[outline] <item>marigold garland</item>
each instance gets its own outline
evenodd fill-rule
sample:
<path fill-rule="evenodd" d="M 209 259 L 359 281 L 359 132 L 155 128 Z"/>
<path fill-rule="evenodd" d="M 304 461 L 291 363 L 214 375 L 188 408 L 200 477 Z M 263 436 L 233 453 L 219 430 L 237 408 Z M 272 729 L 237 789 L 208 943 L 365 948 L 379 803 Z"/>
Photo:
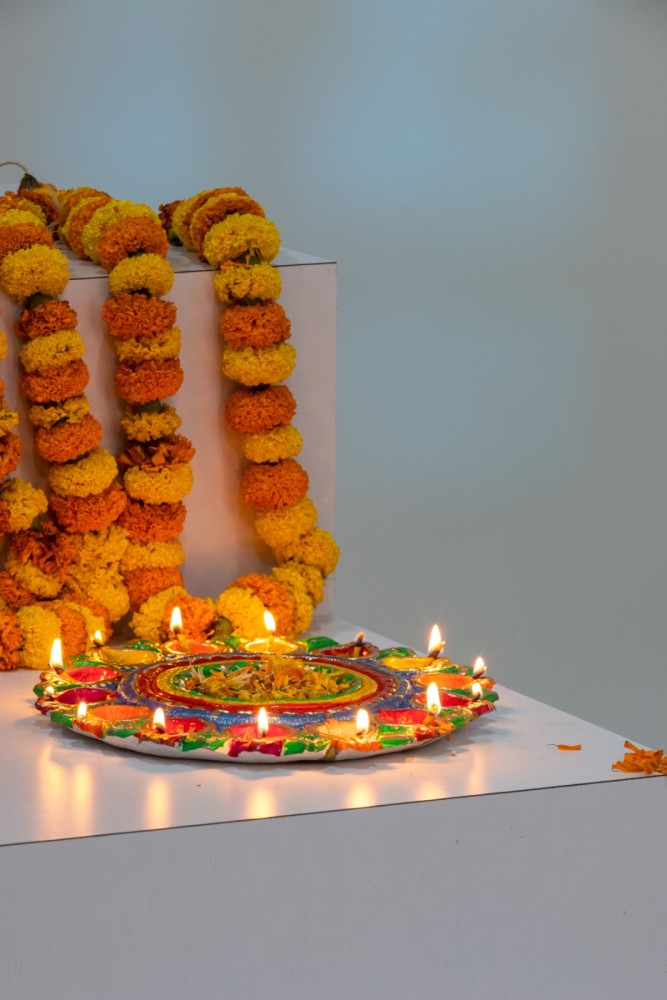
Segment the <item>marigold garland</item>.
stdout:
<path fill-rule="evenodd" d="M 82 421 L 73 423 L 63 421 L 50 428 L 39 428 L 35 436 L 35 442 L 38 453 L 48 462 L 57 463 L 65 463 L 75 459 L 96 448 L 100 445 L 102 438 L 102 426 L 91 414 L 87 414 Z"/>
<path fill-rule="evenodd" d="M 268 431 L 280 424 L 289 424 L 296 411 L 296 403 L 289 387 L 278 385 L 257 389 L 238 389 L 229 395 L 225 408 L 225 418 L 232 430 L 242 434 Z"/>
<path fill-rule="evenodd" d="M 19 384 L 26 397 L 32 402 L 38 403 L 61 402 L 71 397 L 80 395 L 87 386 L 89 379 L 88 368 L 82 360 L 76 360 L 67 365 L 34 372 L 23 372 L 19 379 Z"/>

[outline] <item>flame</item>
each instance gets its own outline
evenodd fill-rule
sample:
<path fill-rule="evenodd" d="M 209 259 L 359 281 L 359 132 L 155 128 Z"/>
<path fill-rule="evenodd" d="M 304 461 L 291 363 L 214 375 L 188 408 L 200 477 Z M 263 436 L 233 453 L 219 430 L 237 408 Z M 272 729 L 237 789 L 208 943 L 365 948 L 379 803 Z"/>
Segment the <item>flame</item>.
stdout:
<path fill-rule="evenodd" d="M 356 718 L 356 732 L 359 737 L 368 734 L 370 727 L 370 720 L 368 712 L 364 708 L 360 708 L 357 713 Z"/>
<path fill-rule="evenodd" d="M 183 622 L 180 608 L 177 604 L 172 611 L 170 620 L 169 629 L 172 633 L 176 634 L 183 631 Z"/>
<path fill-rule="evenodd" d="M 428 711 L 433 714 L 439 714 L 441 710 L 441 703 L 439 690 L 436 681 L 429 682 L 426 692 L 426 702 Z"/>
<path fill-rule="evenodd" d="M 257 727 L 259 736 L 263 737 L 267 736 L 269 729 L 269 721 L 266 709 L 263 706 L 259 708 L 257 720 Z"/>
<path fill-rule="evenodd" d="M 50 684 L 45 687 L 44 692 L 44 693 L 50 697 L 54 695 L 55 693 L 55 688 Z"/>
<path fill-rule="evenodd" d="M 92 641 L 94 645 L 98 646 L 102 646 L 104 641 L 102 633 L 100 629 L 97 629 L 92 637 Z"/>
<path fill-rule="evenodd" d="M 484 659 L 480 656 L 478 656 L 475 661 L 473 668 L 473 672 L 472 676 L 475 678 L 481 677 L 485 673 L 486 669 L 486 665 Z"/>
<path fill-rule="evenodd" d="M 166 730 L 166 720 L 164 710 L 159 706 L 155 711 L 153 717 L 153 727 L 156 731 L 165 732 Z"/>
<path fill-rule="evenodd" d="M 276 624 L 274 616 L 268 610 L 264 610 L 264 624 L 266 629 L 269 634 L 274 635 L 276 631 Z"/>
<path fill-rule="evenodd" d="M 444 645 L 444 642 L 439 628 L 436 623 L 432 628 L 430 635 L 427 655 L 430 657 L 437 657 L 441 651 Z"/>
<path fill-rule="evenodd" d="M 81 722 L 86 718 L 88 707 L 86 701 L 81 701 L 78 706 L 77 711 L 77 721 Z"/>
<path fill-rule="evenodd" d="M 49 661 L 50 668 L 63 667 L 62 648 L 61 639 L 58 637 L 53 640 Z"/>
<path fill-rule="evenodd" d="M 476 680 L 471 687 L 471 692 L 474 699 L 476 700 L 480 698 L 482 694 L 483 690 L 482 685 Z"/>

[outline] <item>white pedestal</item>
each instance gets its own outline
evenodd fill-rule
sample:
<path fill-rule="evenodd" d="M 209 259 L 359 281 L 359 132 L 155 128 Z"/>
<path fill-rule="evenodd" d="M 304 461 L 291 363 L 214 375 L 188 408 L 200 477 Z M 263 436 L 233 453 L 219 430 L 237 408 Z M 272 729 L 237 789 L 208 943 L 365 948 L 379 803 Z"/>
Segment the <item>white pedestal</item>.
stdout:
<path fill-rule="evenodd" d="M 263 571 L 272 564 L 269 550 L 259 546 L 249 511 L 239 501 L 240 474 L 245 463 L 236 438 L 224 424 L 224 405 L 231 386 L 220 374 L 221 341 L 218 330 L 221 308 L 214 294 L 211 269 L 181 249 L 170 250 L 170 259 L 176 273 L 174 287 L 168 297 L 177 304 L 177 323 L 182 332 L 181 361 L 185 376 L 181 391 L 169 401 L 183 418 L 181 432 L 191 438 L 197 450 L 193 465 L 195 486 L 187 501 L 188 515 L 182 539 L 188 557 L 183 572 L 186 585 L 194 594 L 216 596 L 233 580 L 246 572 Z M 318 507 L 320 527 L 334 529 L 335 469 L 336 274 L 336 264 L 283 248 L 276 262 L 284 284 L 280 301 L 292 321 L 292 342 L 298 353 L 297 367 L 288 382 L 298 404 L 294 424 L 302 430 L 305 445 L 299 459 L 311 478 L 309 494 Z M 93 412 L 104 427 L 103 444 L 116 454 L 121 445 L 119 418 L 123 409 L 113 387 L 115 357 L 112 340 L 101 320 L 101 310 L 108 293 L 108 278 L 103 269 L 70 256 L 70 282 L 65 296 L 78 312 L 80 332 L 86 344 L 85 360 L 92 376 L 87 391 Z M 0 377 L 5 378 L 8 403 L 22 415 L 19 429 L 24 445 L 18 474 L 44 487 L 46 466 L 33 454 L 32 430 L 27 417 L 27 405 L 18 390 L 18 340 L 11 331 L 18 310 L 16 304 L 0 292 L 0 323 L 8 335 L 9 356 L 0 366 Z M 329 582 L 322 612 L 333 614 L 333 581 Z"/>
<path fill-rule="evenodd" d="M 662 997 L 667 897 L 661 842 L 667 825 L 666 784 L 659 778 L 630 779 L 609 769 L 623 753 L 623 738 L 500 687 L 499 709 L 448 741 L 397 755 L 326 765 L 256 766 L 156 759 L 109 748 L 55 727 L 30 710 L 33 674 L 22 672 L 0 678 L 0 879 L 5 901 L 0 913 L 0 996 L 5 1000 L 68 999 L 91 990 L 97 999 L 198 996 L 295 998 L 468 996 L 534 1000 L 614 1000 L 631 996 L 649 1000 Z M 355 634 L 355 625 L 327 622 L 320 629 L 340 639 Z M 583 744 L 582 752 L 561 753 L 549 743 Z M 367 633 L 382 646 L 390 640 Z"/>

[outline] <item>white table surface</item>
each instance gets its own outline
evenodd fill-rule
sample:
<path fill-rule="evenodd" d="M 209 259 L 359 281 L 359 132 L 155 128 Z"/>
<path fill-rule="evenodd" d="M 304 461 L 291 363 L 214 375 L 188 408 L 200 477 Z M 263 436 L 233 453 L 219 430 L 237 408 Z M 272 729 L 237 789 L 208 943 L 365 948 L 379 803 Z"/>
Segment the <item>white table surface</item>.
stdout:
<path fill-rule="evenodd" d="M 38 680 L 38 672 L 18 671 L 0 677 L 0 846 L 103 835 L 228 823 L 539 789 L 622 781 L 630 777 L 611 770 L 612 763 L 623 756 L 623 738 L 500 686 L 498 708 L 451 738 L 418 750 L 333 764 L 244 765 L 190 760 L 159 759 L 109 747 L 56 726 L 33 709 L 32 687 Z M 359 627 L 339 621 L 321 624 L 320 631 L 340 639 L 354 637 Z M 548 743 L 582 744 L 581 752 L 561 752 Z M 392 645 L 391 641 L 367 631 L 367 638 L 381 646 Z"/>

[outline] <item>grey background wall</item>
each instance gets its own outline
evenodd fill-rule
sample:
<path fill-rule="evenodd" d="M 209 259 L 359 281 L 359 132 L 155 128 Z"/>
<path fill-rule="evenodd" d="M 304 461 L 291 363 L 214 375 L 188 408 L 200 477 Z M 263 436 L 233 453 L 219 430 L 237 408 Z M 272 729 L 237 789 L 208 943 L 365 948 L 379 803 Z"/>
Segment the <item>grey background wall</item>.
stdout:
<path fill-rule="evenodd" d="M 62 185 L 89 183 L 153 205 L 220 183 L 242 184 L 264 203 L 281 229 L 285 245 L 339 260 L 338 535 L 344 554 L 336 582 L 339 614 L 421 647 L 433 619 L 444 625 L 452 655 L 466 659 L 482 652 L 504 683 L 649 744 L 664 745 L 666 532 L 667 208 L 667 4 L 645 0 L 415 0 L 411 5 L 393 0 L 117 0 L 111 5 L 78 0 L 2 0 L 0 7 L 1 158 L 18 159 Z"/>

